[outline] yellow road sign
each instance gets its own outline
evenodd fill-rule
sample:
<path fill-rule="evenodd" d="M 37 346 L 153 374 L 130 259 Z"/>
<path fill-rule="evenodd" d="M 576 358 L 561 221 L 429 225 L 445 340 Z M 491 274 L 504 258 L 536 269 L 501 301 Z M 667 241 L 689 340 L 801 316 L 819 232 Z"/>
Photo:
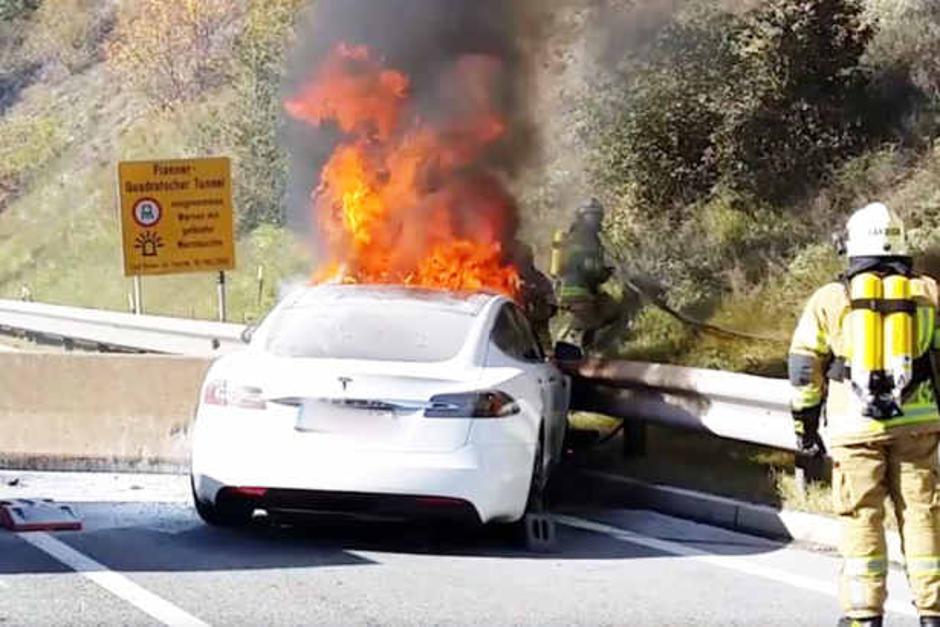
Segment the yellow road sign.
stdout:
<path fill-rule="evenodd" d="M 120 162 L 119 177 L 124 270 L 126 276 L 218 271 L 233 269 L 235 265 L 234 237 L 230 161 L 226 158 Z"/>

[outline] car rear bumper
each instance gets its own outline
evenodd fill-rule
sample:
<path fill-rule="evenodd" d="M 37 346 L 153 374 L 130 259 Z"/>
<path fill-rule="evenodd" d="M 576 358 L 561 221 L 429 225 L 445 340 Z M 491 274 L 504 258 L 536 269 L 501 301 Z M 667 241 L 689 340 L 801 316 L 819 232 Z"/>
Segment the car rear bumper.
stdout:
<path fill-rule="evenodd" d="M 470 502 L 455 498 L 372 493 L 336 492 L 329 491 L 286 489 L 249 490 L 247 494 L 236 488 L 227 488 L 220 489 L 216 496 L 217 501 L 232 498 L 253 503 L 256 507 L 280 516 L 314 516 L 331 518 L 352 518 L 368 521 L 383 521 L 387 522 L 410 521 L 446 522 L 461 524 L 478 524 L 482 521 L 477 510 Z"/>
<path fill-rule="evenodd" d="M 414 505 L 425 505 L 425 510 L 446 509 L 443 501 L 435 503 L 432 498 L 451 499 L 470 504 L 481 522 L 517 520 L 524 512 L 531 476 L 533 449 L 521 444 L 476 445 L 472 442 L 452 452 L 395 452 L 359 449 L 300 439 L 291 446 L 270 446 L 233 439 L 231 434 L 214 442 L 206 442 L 197 425 L 194 439 L 192 469 L 197 493 L 201 499 L 213 502 L 224 488 L 252 487 L 268 489 L 270 495 L 286 509 L 318 511 L 334 509 L 345 498 L 346 509 L 360 509 L 367 518 L 365 503 L 371 498 L 379 509 L 391 505 L 396 512 L 406 512 Z M 390 496 L 405 497 L 404 502 L 381 498 Z"/>

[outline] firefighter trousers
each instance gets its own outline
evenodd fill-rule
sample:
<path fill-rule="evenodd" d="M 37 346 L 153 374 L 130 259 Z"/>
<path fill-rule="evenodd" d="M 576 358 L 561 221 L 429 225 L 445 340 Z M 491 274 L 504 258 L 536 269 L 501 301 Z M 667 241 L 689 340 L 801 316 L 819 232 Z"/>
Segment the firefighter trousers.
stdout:
<path fill-rule="evenodd" d="M 559 338 L 564 341 L 576 344 L 586 351 L 595 347 L 595 341 L 598 331 L 604 327 L 616 321 L 620 312 L 620 304 L 604 292 L 596 295 L 578 299 L 562 300 L 560 309 L 568 317 L 566 329 Z"/>
<path fill-rule="evenodd" d="M 908 580 L 917 609 L 921 615 L 940 615 L 940 511 L 938 491 L 938 433 L 900 436 L 892 440 L 833 447 L 833 493 L 835 510 L 841 522 L 841 552 L 843 560 L 839 589 L 840 601 L 846 616 L 857 618 L 882 615 L 886 593 L 886 580 L 888 565 L 884 526 L 886 498 L 890 498 L 898 521 Z"/>

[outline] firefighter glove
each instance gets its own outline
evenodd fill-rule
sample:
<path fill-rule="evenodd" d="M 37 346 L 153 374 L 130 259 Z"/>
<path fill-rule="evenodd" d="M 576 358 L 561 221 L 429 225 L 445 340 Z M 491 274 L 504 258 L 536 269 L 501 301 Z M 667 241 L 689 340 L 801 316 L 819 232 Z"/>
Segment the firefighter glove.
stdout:
<path fill-rule="evenodd" d="M 792 411 L 796 439 L 797 454 L 808 457 L 823 457 L 826 453 L 825 446 L 819 433 L 819 427 L 821 411 L 821 404 L 813 407 Z"/>

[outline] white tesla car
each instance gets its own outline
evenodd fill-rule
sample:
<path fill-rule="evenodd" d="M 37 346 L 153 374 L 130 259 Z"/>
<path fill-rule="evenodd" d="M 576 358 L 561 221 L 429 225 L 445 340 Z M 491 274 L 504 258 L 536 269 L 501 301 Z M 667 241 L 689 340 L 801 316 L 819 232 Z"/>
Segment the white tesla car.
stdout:
<path fill-rule="evenodd" d="M 252 334 L 248 348 L 219 358 L 209 369 L 202 390 L 193 432 L 192 473 L 194 499 L 199 515 L 210 524 L 232 525 L 248 522 L 256 508 L 273 512 L 317 512 L 387 520 L 421 517 L 467 517 L 483 523 L 517 521 L 540 492 L 560 455 L 566 428 L 570 384 L 555 366 L 546 360 L 521 310 L 505 297 L 489 294 L 464 294 L 397 287 L 335 285 L 304 288 L 284 299 Z"/>

